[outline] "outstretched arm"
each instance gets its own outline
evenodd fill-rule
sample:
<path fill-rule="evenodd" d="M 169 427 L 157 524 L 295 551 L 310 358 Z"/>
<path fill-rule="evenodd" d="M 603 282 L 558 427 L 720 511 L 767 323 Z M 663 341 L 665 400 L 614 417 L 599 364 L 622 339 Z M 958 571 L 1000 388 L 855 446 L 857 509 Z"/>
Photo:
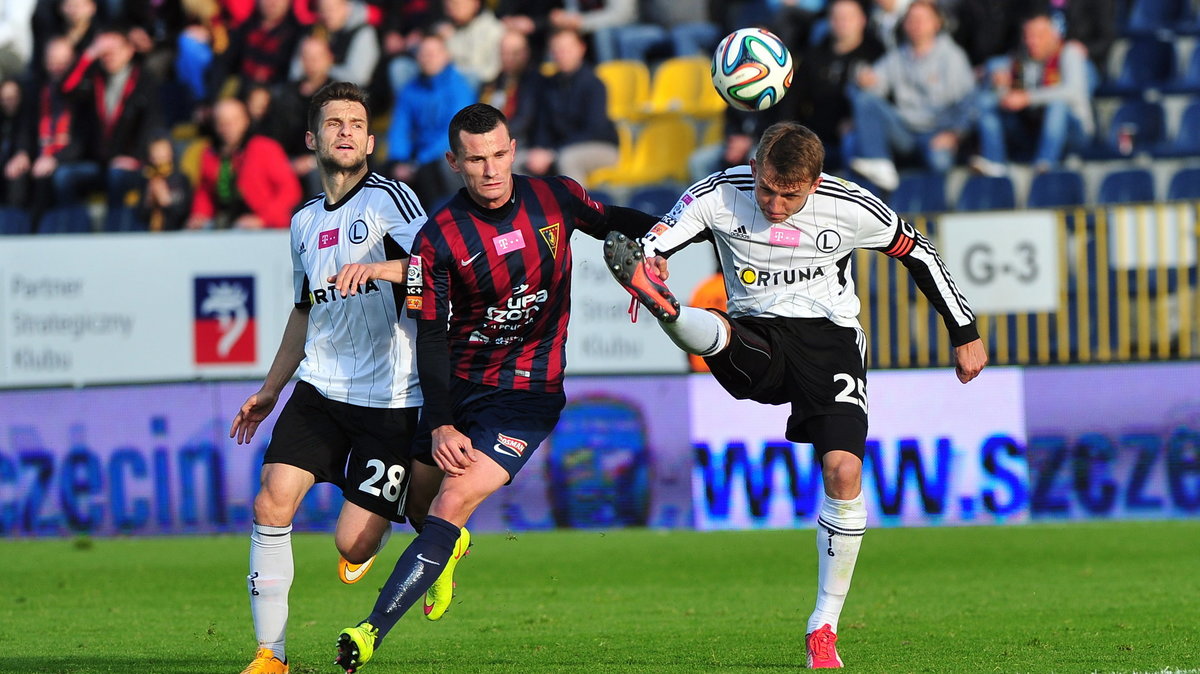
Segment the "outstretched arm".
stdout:
<path fill-rule="evenodd" d="M 280 393 L 303 360 L 308 320 L 308 310 L 297 306 L 292 309 L 279 348 L 260 390 L 248 398 L 239 410 L 232 423 L 229 436 L 236 439 L 238 445 L 250 443 L 260 424 L 269 416 L 277 402 Z"/>

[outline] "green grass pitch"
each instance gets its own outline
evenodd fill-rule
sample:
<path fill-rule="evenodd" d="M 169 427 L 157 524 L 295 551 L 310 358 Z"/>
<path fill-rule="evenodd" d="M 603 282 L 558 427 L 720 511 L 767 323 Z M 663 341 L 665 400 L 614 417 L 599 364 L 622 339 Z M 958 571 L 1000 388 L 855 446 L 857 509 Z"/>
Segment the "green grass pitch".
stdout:
<path fill-rule="evenodd" d="M 442 621 L 430 624 L 415 609 L 399 623 L 365 672 L 782 672 L 804 667 L 804 628 L 815 594 L 815 534 L 812 530 L 708 533 L 632 530 L 478 535 L 471 554 L 459 567 L 456 602 Z M 850 672 L 1200 672 L 1200 520 L 994 527 L 868 530 L 841 625 L 839 650 Z M 1 541 L 0 554 L 0 672 L 234 673 L 245 667 L 255 648 L 245 588 L 247 536 L 193 538 Z M 289 652 L 293 673 L 334 672 L 331 646 L 339 630 L 365 616 L 408 537 L 399 528 L 375 569 L 356 586 L 342 586 L 335 577 L 336 554 L 329 535 L 296 535 L 296 581 L 292 589 Z"/>

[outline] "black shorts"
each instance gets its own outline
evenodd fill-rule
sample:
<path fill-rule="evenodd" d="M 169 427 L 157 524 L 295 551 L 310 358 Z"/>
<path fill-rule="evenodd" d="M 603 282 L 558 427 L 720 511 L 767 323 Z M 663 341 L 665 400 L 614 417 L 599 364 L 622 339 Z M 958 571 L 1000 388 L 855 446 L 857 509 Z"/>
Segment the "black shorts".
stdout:
<path fill-rule="evenodd" d="M 507 471 L 510 483 L 537 448 L 555 428 L 565 405 L 565 395 L 561 393 L 549 393 L 507 389 L 483 385 L 454 377 L 451 382 L 450 391 L 454 424 L 459 431 L 470 438 L 473 448 L 487 455 Z M 430 431 L 423 419 L 413 447 L 413 458 L 427 464 L 434 464 Z"/>
<path fill-rule="evenodd" d="M 264 464 L 281 463 L 298 467 L 312 473 L 318 482 L 329 482 L 340 488 L 346 500 L 395 522 L 403 522 L 409 475 L 409 457 L 417 422 L 419 408 L 371 408 L 331 400 L 322 396 L 310 383 L 299 381 L 281 413 L 263 460 Z"/>
<path fill-rule="evenodd" d="M 786 431 L 787 439 L 794 442 L 812 442 L 819 455 L 834 449 L 849 451 L 863 458 L 867 427 L 865 339 L 861 330 L 839 326 L 824 318 L 778 318 L 752 317 L 732 318 L 723 313 L 733 328 L 728 349 L 704 359 L 715 378 L 733 397 L 775 405 L 790 403 L 792 408 Z"/>

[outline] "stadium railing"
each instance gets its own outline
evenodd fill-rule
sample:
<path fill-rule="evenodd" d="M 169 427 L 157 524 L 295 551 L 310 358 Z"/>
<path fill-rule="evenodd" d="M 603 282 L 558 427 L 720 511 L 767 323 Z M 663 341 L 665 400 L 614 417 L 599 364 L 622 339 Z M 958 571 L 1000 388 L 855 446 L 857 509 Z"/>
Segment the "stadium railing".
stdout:
<path fill-rule="evenodd" d="M 979 328 L 993 365 L 1022 365 L 1171 360 L 1200 356 L 1200 291 L 1197 287 L 1197 255 L 1200 214 L 1200 200 L 1056 209 L 1053 213 L 1060 256 L 1057 310 L 1044 312 L 977 314 Z M 856 285 L 862 306 L 861 321 L 869 339 L 869 364 L 879 368 L 933 367 L 953 365 L 953 352 L 940 318 L 898 262 L 874 251 L 858 250 L 854 263 Z M 914 225 L 937 243 L 936 215 L 910 217 Z"/>

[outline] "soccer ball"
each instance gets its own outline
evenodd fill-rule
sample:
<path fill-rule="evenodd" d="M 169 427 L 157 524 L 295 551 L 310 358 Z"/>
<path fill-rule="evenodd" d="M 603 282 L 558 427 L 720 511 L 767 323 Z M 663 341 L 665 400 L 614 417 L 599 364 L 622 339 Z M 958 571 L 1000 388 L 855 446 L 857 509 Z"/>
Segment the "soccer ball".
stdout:
<path fill-rule="evenodd" d="M 793 74 L 793 59 L 784 43 L 773 33 L 761 28 L 744 28 L 727 35 L 718 45 L 711 61 L 711 76 L 714 87 L 726 102 L 737 109 L 749 111 L 764 110 L 778 103 L 791 85 Z"/>

